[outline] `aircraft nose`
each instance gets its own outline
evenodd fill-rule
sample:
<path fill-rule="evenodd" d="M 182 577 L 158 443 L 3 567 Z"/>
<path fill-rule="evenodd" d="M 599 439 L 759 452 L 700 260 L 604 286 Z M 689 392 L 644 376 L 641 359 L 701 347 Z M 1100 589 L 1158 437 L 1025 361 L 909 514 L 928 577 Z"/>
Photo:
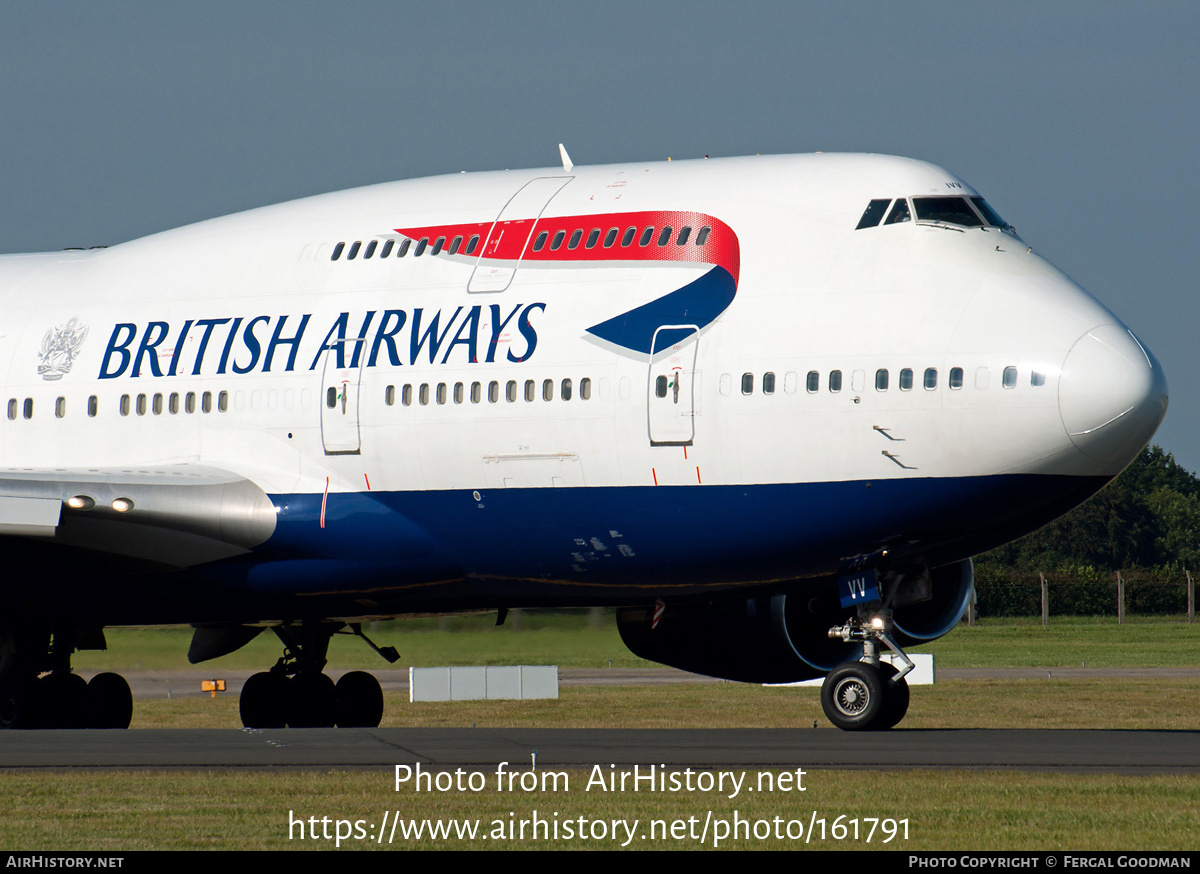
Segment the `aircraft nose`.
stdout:
<path fill-rule="evenodd" d="M 1157 360 L 1123 325 L 1105 324 L 1091 329 L 1076 342 L 1066 357 L 1059 382 L 1059 405 L 1062 421 L 1071 440 L 1083 454 L 1100 463 L 1124 466 L 1143 448 L 1159 425 L 1167 408 L 1167 388 L 1164 374 Z"/>

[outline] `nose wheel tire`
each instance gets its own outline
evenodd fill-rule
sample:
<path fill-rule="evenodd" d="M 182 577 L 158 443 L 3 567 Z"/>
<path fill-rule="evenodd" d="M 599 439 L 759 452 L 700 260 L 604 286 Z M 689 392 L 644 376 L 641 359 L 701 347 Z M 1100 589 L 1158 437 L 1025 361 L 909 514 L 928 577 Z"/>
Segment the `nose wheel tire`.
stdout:
<path fill-rule="evenodd" d="M 884 663 L 877 665 L 858 661 L 841 664 L 828 674 L 822 686 L 821 697 L 823 709 L 827 717 L 836 727 L 850 731 L 879 730 L 891 728 L 901 720 L 907 711 L 910 696 L 907 684 L 903 678 L 893 682 L 897 670 L 891 665 Z"/>

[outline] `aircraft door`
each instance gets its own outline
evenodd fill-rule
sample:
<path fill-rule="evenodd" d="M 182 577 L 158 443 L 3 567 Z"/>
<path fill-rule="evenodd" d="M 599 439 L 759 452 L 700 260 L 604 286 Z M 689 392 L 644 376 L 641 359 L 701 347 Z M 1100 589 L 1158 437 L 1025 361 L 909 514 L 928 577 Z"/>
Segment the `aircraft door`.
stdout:
<path fill-rule="evenodd" d="M 680 326 L 663 326 L 657 329 L 652 339 L 648 385 L 648 423 L 651 446 L 676 445 L 692 445 L 694 436 L 694 420 L 696 377 L 695 363 L 697 354 L 699 330 L 695 325 Z"/>
<path fill-rule="evenodd" d="M 480 254 L 468 285 L 468 292 L 500 292 L 508 288 L 531 241 L 534 229 L 543 211 L 556 194 L 574 177 L 560 176 L 535 178 L 518 190 L 501 210 L 480 250 Z"/>
<path fill-rule="evenodd" d="M 322 390 L 320 398 L 322 440 L 326 455 L 360 454 L 361 448 L 359 407 L 361 376 L 357 350 L 361 348 L 362 340 L 342 340 L 327 349 L 324 356 Z"/>

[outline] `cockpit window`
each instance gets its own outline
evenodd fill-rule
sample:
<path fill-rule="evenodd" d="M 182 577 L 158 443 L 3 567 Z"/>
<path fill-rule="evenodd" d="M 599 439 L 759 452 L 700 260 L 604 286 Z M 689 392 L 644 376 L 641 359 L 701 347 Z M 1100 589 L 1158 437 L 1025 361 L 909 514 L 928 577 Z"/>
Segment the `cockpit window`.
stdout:
<path fill-rule="evenodd" d="M 856 229 L 862 229 L 878 226 L 890 202 L 890 199 L 874 199 L 870 201 L 859 222 Z"/>
<path fill-rule="evenodd" d="M 918 220 L 971 227 L 981 227 L 983 222 L 963 197 L 913 197 L 913 205 Z"/>
<path fill-rule="evenodd" d="M 1009 227 L 1007 223 L 998 215 L 982 197 L 971 197 L 971 201 L 987 223 L 991 226 L 1003 228 Z"/>
<path fill-rule="evenodd" d="M 896 201 L 887 218 L 883 224 L 888 225 L 897 223 L 910 221 L 911 217 L 907 201 L 902 198 Z"/>

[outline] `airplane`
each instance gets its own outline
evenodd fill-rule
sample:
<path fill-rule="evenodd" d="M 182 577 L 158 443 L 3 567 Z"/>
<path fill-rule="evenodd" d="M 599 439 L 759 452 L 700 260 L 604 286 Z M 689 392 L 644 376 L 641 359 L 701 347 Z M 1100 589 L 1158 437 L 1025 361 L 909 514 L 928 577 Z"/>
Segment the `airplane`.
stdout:
<path fill-rule="evenodd" d="M 357 670 L 334 682 L 324 671 L 331 634 L 365 636 L 362 623 L 414 614 L 579 606 L 613 607 L 623 641 L 636 655 L 689 671 L 758 684 L 822 678 L 823 711 L 842 730 L 887 729 L 909 708 L 907 648 L 937 639 L 959 623 L 973 588 L 972 556 L 1034 530 L 1099 491 L 1145 447 L 1166 411 L 1167 387 L 1159 362 L 1118 317 L 1031 249 L 972 186 L 931 163 L 884 155 L 818 153 L 576 167 L 560 145 L 561 167 L 459 174 L 372 185 L 222 217 L 105 248 L 0 256 L 0 528 L 6 572 L 0 628 L 0 726 L 127 728 L 133 704 L 125 678 L 104 672 L 86 683 L 70 669 L 75 650 L 103 648 L 106 626 L 190 624 L 192 663 L 231 653 L 269 627 L 285 647 L 280 661 L 244 684 L 239 709 L 245 726 L 379 725 L 384 705 L 377 679 Z"/>

